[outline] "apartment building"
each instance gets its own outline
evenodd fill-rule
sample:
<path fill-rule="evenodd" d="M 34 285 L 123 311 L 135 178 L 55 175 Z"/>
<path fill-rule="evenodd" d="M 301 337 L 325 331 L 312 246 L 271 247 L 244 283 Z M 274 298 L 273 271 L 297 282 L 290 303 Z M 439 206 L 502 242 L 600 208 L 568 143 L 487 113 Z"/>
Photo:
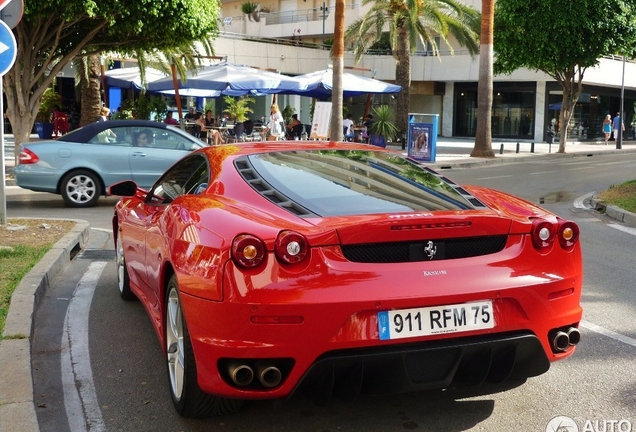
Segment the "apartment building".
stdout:
<path fill-rule="evenodd" d="M 322 44 L 333 38 L 335 2 L 328 0 L 264 0 L 259 2 L 259 11 L 248 15 L 242 12 L 243 1 L 222 0 L 220 27 L 221 33 L 215 41 L 216 55 L 225 57 L 231 62 L 269 69 L 292 75 L 326 69 L 330 63 L 330 52 Z M 478 57 L 471 57 L 466 50 L 451 42 L 451 46 L 440 45 L 441 57 L 433 57 L 427 47 L 419 46 L 411 59 L 412 78 L 410 111 L 416 113 L 438 114 L 440 119 L 439 131 L 442 136 L 471 137 L 475 136 L 477 108 Z M 561 126 L 558 122 L 562 95 L 560 85 L 545 73 L 521 69 L 511 74 L 494 76 L 492 127 L 493 139 L 524 140 L 542 142 L 549 127 L 559 132 Z M 601 123 L 606 114 L 614 115 L 619 111 L 622 92 L 625 112 L 627 138 L 633 138 L 635 131 L 631 124 L 636 100 L 636 64 L 631 62 L 624 63 L 621 58 L 603 58 L 597 67 L 586 71 L 584 78 L 584 88 L 568 128 L 569 139 L 576 141 L 602 140 Z M 359 63 L 355 63 L 353 53 L 349 50 L 345 55 L 345 71 L 390 82 L 395 82 L 395 62 L 389 53 L 378 52 L 365 55 Z M 281 96 L 283 105 L 291 104 L 304 122 L 309 121 L 309 100 L 296 96 Z M 367 8 L 355 0 L 347 0 L 345 13 L 346 27 L 365 14 Z M 355 117 L 361 117 L 366 103 L 366 96 L 344 100 Z M 375 95 L 372 101 L 373 105 L 389 102 L 389 96 Z M 462 0 L 480 11 L 482 2 L 475 0 Z M 255 112 L 267 112 L 264 106 L 256 108 Z"/>

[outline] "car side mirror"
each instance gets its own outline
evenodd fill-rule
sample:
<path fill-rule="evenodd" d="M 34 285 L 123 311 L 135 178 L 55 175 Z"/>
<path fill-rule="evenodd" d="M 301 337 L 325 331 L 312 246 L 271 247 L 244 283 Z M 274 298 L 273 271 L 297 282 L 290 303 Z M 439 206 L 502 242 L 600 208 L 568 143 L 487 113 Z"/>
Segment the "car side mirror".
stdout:
<path fill-rule="evenodd" d="M 126 197 L 135 196 L 136 192 L 137 192 L 138 188 L 135 182 L 130 180 L 125 181 L 121 182 L 111 185 L 108 189 L 108 194 L 116 196 L 124 196 Z"/>

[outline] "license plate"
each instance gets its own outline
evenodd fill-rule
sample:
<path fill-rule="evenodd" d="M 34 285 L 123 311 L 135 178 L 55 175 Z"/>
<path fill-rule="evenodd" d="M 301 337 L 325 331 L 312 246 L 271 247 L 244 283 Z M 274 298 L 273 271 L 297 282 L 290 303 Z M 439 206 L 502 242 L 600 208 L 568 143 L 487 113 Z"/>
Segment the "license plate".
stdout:
<path fill-rule="evenodd" d="M 430 307 L 385 311 L 377 313 L 380 340 L 389 340 L 447 333 L 462 332 L 476 330 L 489 329 L 495 327 L 495 321 L 492 301 L 478 302 Z"/>

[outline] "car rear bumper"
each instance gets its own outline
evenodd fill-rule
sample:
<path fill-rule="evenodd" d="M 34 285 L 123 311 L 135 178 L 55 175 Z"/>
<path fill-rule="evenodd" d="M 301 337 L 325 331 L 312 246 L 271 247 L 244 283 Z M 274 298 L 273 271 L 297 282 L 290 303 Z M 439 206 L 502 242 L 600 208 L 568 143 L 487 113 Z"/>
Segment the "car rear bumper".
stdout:
<path fill-rule="evenodd" d="M 240 398 L 280 398 L 291 394 L 299 387 L 330 379 L 314 379 L 330 371 L 336 378 L 350 367 L 365 379 L 359 391 L 378 393 L 447 388 L 466 381 L 472 383 L 513 377 L 523 379 L 547 371 L 551 362 L 568 357 L 575 348 L 566 344 L 565 350 L 554 350 L 552 340 L 556 332 L 578 327 L 582 314 L 580 303 L 582 281 L 579 252 L 538 257 L 522 239 L 512 239 L 498 262 L 487 256 L 438 262 L 374 265 L 353 264 L 339 258 L 336 252 L 323 249 L 324 257 L 315 257 L 301 273 L 301 277 L 274 264 L 258 271 L 242 272 L 230 263 L 225 266 L 222 299 L 212 300 L 203 299 L 206 289 L 217 294 L 218 285 L 186 277 L 180 283 L 182 299 L 197 362 L 199 383 L 205 391 L 224 396 Z M 379 319 L 388 311 L 467 304 L 485 301 L 492 305 L 496 325 L 488 329 L 450 331 L 402 339 L 380 340 Z M 232 382 L 231 375 L 241 363 L 253 369 L 261 369 L 263 359 L 268 367 L 279 367 L 282 378 L 278 385 L 265 387 L 255 383 L 241 387 Z M 427 369 L 431 363 L 440 365 L 434 373 Z M 518 261 L 522 253 L 532 256 Z M 378 382 L 372 384 L 369 377 L 376 377 Z"/>
<path fill-rule="evenodd" d="M 501 382 L 511 378 L 522 380 L 546 372 L 551 362 L 571 355 L 576 347 L 568 347 L 565 352 L 557 353 L 550 348 L 550 334 L 554 329 L 577 325 L 582 311 L 578 308 L 532 324 L 511 299 L 495 301 L 501 322 L 493 329 L 387 341 L 379 341 L 376 314 L 371 305 L 349 304 L 350 311 L 357 307 L 367 311 L 347 314 L 341 305 L 248 306 L 209 301 L 182 294 L 182 302 L 197 363 L 199 384 L 204 391 L 221 396 L 245 399 L 283 398 L 302 388 L 314 388 L 313 395 L 325 395 L 339 390 L 340 386 L 324 388 L 324 383 L 341 382 L 346 387 L 354 385 L 356 393 L 385 394 L 434 389 L 445 389 L 489 382 Z M 302 323 L 274 324 L 257 324 L 253 322 L 255 316 L 303 317 Z M 273 385 L 259 381 L 259 370 L 275 368 L 281 379 Z M 231 378 L 241 368 L 250 369 L 255 377 L 248 383 L 241 386 Z"/>
<path fill-rule="evenodd" d="M 49 169 L 41 168 L 31 165 L 19 165 L 15 167 L 13 172 L 15 177 L 16 184 L 25 189 L 36 191 L 53 193 L 57 193 L 57 188 L 60 178 L 60 174 L 58 171 Z"/>
<path fill-rule="evenodd" d="M 378 395 L 437 389 L 450 389 L 460 387 L 472 387 L 487 383 L 500 384 L 507 380 L 518 382 L 546 372 L 550 364 L 537 337 L 528 333 L 510 333 L 512 334 L 464 338 L 368 349 L 337 351 L 326 353 L 313 363 L 297 387 L 310 390 L 313 395 L 354 392 Z M 479 388 L 472 388 L 472 394 L 480 394 Z"/>

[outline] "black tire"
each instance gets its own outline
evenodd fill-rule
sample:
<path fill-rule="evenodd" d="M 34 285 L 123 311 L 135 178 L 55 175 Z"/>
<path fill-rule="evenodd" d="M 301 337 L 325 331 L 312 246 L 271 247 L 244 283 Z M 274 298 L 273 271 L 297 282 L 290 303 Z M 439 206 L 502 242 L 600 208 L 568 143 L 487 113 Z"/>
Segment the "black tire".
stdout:
<path fill-rule="evenodd" d="M 96 204 L 102 192 L 101 182 L 98 176 L 93 172 L 86 170 L 76 170 L 68 173 L 63 177 L 60 186 L 60 192 L 66 204 L 70 207 L 91 207 Z"/>
<path fill-rule="evenodd" d="M 204 392 L 199 388 L 197 381 L 197 370 L 191 343 L 185 320 L 182 312 L 177 280 L 173 274 L 168 283 L 165 306 L 166 353 L 169 388 L 175 409 L 181 416 L 196 418 L 225 415 L 237 412 L 243 404 L 242 400 L 224 398 L 211 395 Z M 184 362 L 180 364 L 179 359 Z M 178 341 L 182 341 L 181 346 Z"/>
<path fill-rule="evenodd" d="M 136 295 L 130 290 L 130 282 L 121 239 L 121 234 L 118 233 L 116 243 L 116 254 L 117 276 L 118 287 L 121 298 L 128 301 L 135 300 L 137 299 Z"/>

